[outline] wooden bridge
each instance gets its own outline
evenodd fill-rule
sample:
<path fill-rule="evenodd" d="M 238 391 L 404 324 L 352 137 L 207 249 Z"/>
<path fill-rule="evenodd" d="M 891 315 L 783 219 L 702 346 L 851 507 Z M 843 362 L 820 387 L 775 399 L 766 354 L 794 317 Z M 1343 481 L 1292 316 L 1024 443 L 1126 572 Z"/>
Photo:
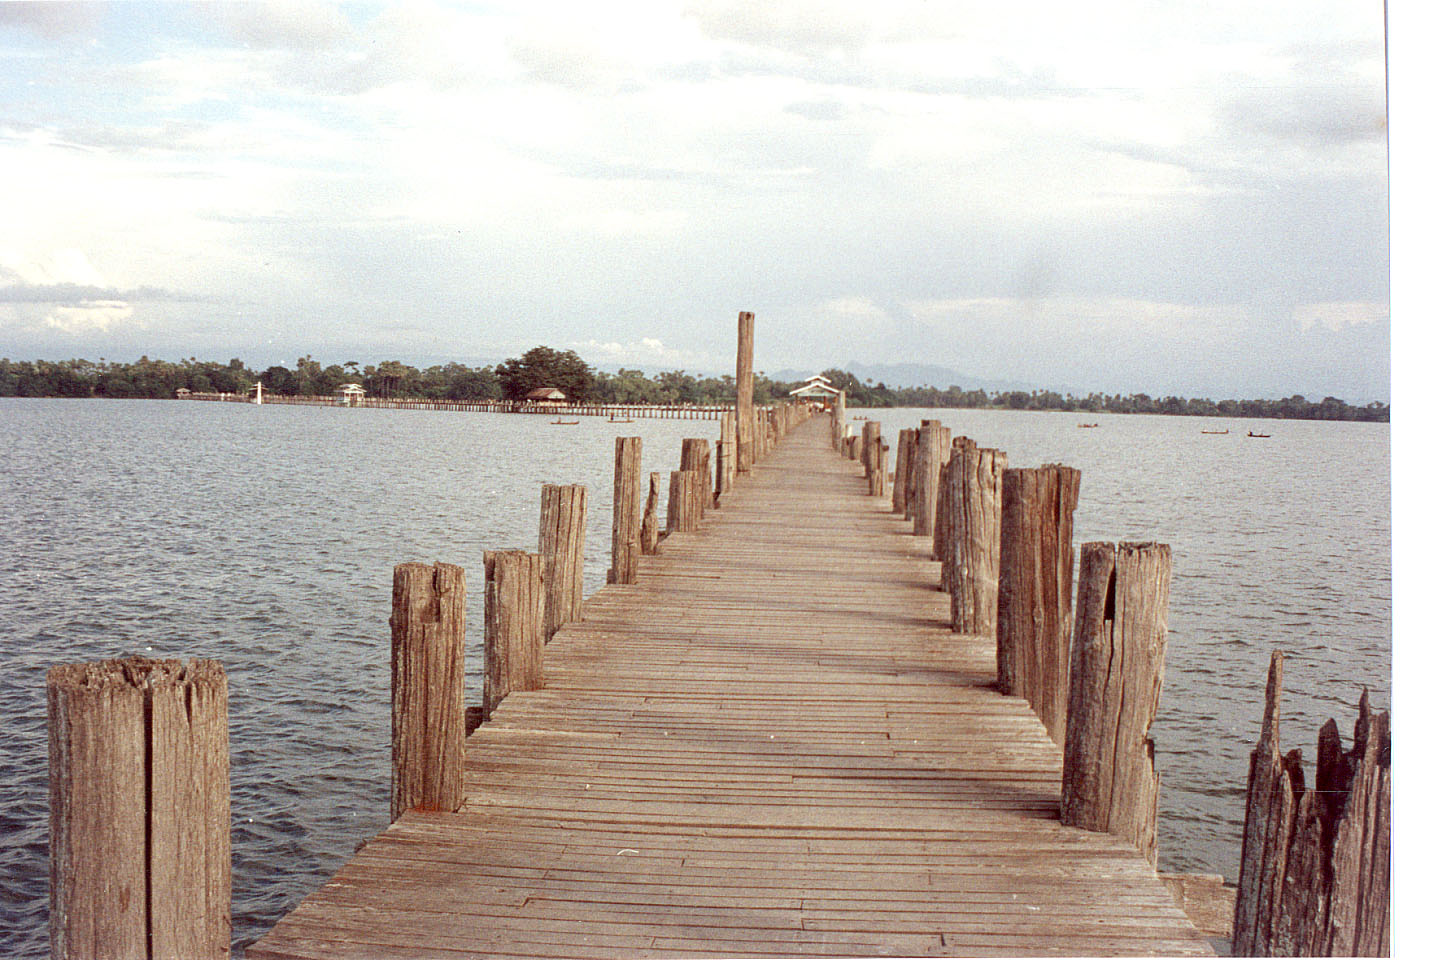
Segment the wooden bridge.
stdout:
<path fill-rule="evenodd" d="M 407 812 L 247 952 L 249 957 L 528 957 L 1211 954 L 1210 945 L 1181 912 L 1143 855 L 1119 838 L 1059 825 L 1061 752 L 1024 700 L 995 692 L 995 641 L 952 633 L 929 544 L 868 491 L 858 464 L 833 453 L 823 417 L 803 423 L 707 516 L 699 532 L 674 534 L 642 562 L 638 584 L 606 586 L 585 603 L 584 620 L 564 626 L 545 650 L 545 689 L 510 694 L 467 741 L 464 804 L 456 814 Z"/>

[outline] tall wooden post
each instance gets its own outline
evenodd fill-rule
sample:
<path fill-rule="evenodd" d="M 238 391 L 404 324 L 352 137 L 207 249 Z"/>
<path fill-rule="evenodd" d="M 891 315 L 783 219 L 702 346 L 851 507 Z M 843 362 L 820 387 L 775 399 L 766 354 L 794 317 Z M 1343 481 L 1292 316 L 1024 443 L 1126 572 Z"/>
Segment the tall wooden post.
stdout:
<path fill-rule="evenodd" d="M 889 446 L 878 440 L 872 449 L 872 467 L 870 475 L 870 495 L 882 498 L 890 497 L 888 468 L 889 462 Z"/>
<path fill-rule="evenodd" d="M 463 568 L 453 565 L 410 562 L 397 565 L 394 570 L 391 619 L 392 713 L 392 822 L 410 808 L 451 812 L 459 807 L 462 797 L 464 706 L 465 581 Z"/>
<path fill-rule="evenodd" d="M 482 704 L 482 717 L 488 720 L 502 700 L 511 692 L 542 689 L 543 685 L 543 657 L 546 596 L 544 577 L 548 565 L 544 555 L 519 550 L 485 551 L 483 558 L 485 573 L 485 681 Z"/>
<path fill-rule="evenodd" d="M 848 417 L 846 409 L 846 394 L 842 389 L 834 398 L 832 410 L 832 443 L 837 451 L 843 451 L 843 443 L 846 433 L 846 428 L 848 424 Z"/>
<path fill-rule="evenodd" d="M 1172 564 L 1169 545 L 1150 543 L 1087 543 L 1082 546 L 1070 670 L 1062 788 L 1061 823 L 1112 834 L 1132 842 L 1154 864 L 1156 860 L 1156 823 L 1159 783 L 1149 731 L 1158 708 L 1163 677 Z"/>
<path fill-rule="evenodd" d="M 738 339 L 736 376 L 737 472 L 748 473 L 755 460 L 755 425 L 753 396 L 754 313 L 741 310 L 738 320 Z"/>
<path fill-rule="evenodd" d="M 910 463 L 910 455 L 914 445 L 913 440 L 916 430 L 907 428 L 899 431 L 896 443 L 894 483 L 891 491 L 892 505 L 892 513 L 902 516 L 906 515 L 907 487 Z"/>
<path fill-rule="evenodd" d="M 612 563 L 607 575 L 607 583 L 632 584 L 636 582 L 639 558 L 641 554 L 640 535 L 643 512 L 643 503 L 641 485 L 641 465 L 642 437 L 615 437 L 615 453 L 612 534 Z"/>
<path fill-rule="evenodd" d="M 964 450 L 956 488 L 952 553 L 944 562 L 950 563 L 951 625 L 953 631 L 995 637 L 998 599 L 998 585 L 1001 532 L 1002 476 L 1008 465 L 1008 455 L 996 449 L 967 446 Z"/>
<path fill-rule="evenodd" d="M 997 611 L 997 673 L 1001 692 L 1027 698 L 1056 744 L 1063 744 L 1068 694 L 1074 552 L 1072 540 L 1073 513 L 1078 497 L 1081 471 L 1060 465 L 1048 465 L 1038 468 L 1004 470 L 1002 484 L 1001 543 Z"/>
<path fill-rule="evenodd" d="M 587 506 L 587 488 L 583 485 L 546 485 L 542 486 L 539 540 L 539 550 L 547 565 L 545 576 L 545 611 L 544 636 L 547 643 L 561 627 L 570 622 L 582 619 L 584 541 Z"/>
<path fill-rule="evenodd" d="M 228 958 L 230 950 L 231 894 L 229 765 L 226 676 L 219 662 L 133 659 L 55 666 L 47 675 L 50 796 L 50 941 L 52 958 L 175 957 Z"/>
<path fill-rule="evenodd" d="M 922 424 L 912 469 L 915 475 L 914 497 L 915 501 L 913 528 L 914 535 L 933 539 L 935 518 L 937 506 L 940 470 L 948 455 L 950 444 L 950 429 L 942 426 L 937 420 L 925 420 Z"/>

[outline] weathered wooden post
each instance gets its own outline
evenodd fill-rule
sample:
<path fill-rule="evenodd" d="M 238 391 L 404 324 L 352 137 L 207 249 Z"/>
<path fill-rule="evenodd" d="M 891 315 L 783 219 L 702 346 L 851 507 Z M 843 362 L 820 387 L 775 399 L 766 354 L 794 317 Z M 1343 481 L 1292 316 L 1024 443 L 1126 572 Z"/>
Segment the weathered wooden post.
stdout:
<path fill-rule="evenodd" d="M 541 506 L 539 536 L 539 552 L 546 561 L 544 638 L 547 644 L 559 629 L 569 622 L 582 619 L 584 541 L 587 506 L 587 488 L 583 485 L 558 485 L 544 484 L 541 490 Z"/>
<path fill-rule="evenodd" d="M 1078 498 L 1080 470 L 1060 465 L 1048 465 L 1037 468 L 1004 470 L 1002 484 L 1001 541 L 997 604 L 997 670 L 1000 692 L 1026 698 L 1057 744 L 1063 744 L 1069 684 L 1069 643 L 1072 629 L 1073 513 Z"/>
<path fill-rule="evenodd" d="M 860 445 L 861 437 L 857 435 L 852 435 L 845 438 L 845 449 L 846 457 L 851 460 L 858 461 L 859 457 Z"/>
<path fill-rule="evenodd" d="M 230 791 L 226 675 L 218 661 L 129 659 L 54 666 L 47 675 L 50 800 L 50 945 L 53 958 L 228 958 L 231 935 Z"/>
<path fill-rule="evenodd" d="M 867 420 L 862 427 L 860 455 L 860 459 L 865 471 L 867 479 L 871 478 L 873 470 L 874 454 L 874 448 L 880 443 L 881 426 L 877 421 Z M 873 480 L 871 485 L 873 490 Z"/>
<path fill-rule="evenodd" d="M 641 534 L 641 555 L 655 555 L 658 551 L 658 545 L 661 538 L 658 515 L 658 498 L 662 475 L 658 472 L 650 472 L 649 477 L 648 490 L 642 515 Z"/>
<path fill-rule="evenodd" d="M 401 563 L 394 568 L 391 618 L 392 714 L 392 822 L 409 809 L 454 811 L 461 802 L 463 760 L 464 714 L 465 570 L 452 564 Z"/>
<path fill-rule="evenodd" d="M 754 313 L 741 310 L 738 320 L 738 339 L 736 375 L 737 472 L 748 473 L 755 459 L 755 418 L 753 399 Z"/>
<path fill-rule="evenodd" d="M 955 527 L 952 533 L 953 552 L 942 562 L 950 564 L 951 626 L 955 632 L 995 637 L 998 597 L 998 578 L 1001 535 L 1002 479 L 1008 464 L 1008 455 L 996 449 L 968 445 L 964 448 L 953 506 Z"/>
<path fill-rule="evenodd" d="M 847 419 L 845 390 L 841 390 L 835 396 L 832 408 L 832 444 L 837 451 L 843 452 L 843 442 L 846 435 Z"/>
<path fill-rule="evenodd" d="M 727 493 L 732 489 L 736 472 L 737 445 L 738 444 L 735 412 L 728 411 L 721 414 L 719 439 L 717 443 L 716 472 L 716 486 L 719 494 Z"/>
<path fill-rule="evenodd" d="M 955 525 L 954 520 L 953 489 L 956 473 L 962 468 L 964 447 L 968 445 L 973 446 L 975 442 L 966 437 L 954 438 L 947 450 L 942 453 L 942 463 L 937 479 L 936 510 L 932 533 L 932 559 L 942 561 L 940 568 L 940 590 L 950 591 L 951 566 L 943 562 L 948 553 L 953 553 L 952 531 Z"/>
<path fill-rule="evenodd" d="M 607 575 L 607 583 L 632 584 L 636 582 L 639 558 L 641 554 L 640 535 L 643 512 L 641 485 L 641 465 L 642 437 L 615 437 L 615 454 L 612 535 L 612 563 Z"/>
<path fill-rule="evenodd" d="M 1062 788 L 1061 823 L 1112 834 L 1132 842 L 1154 865 L 1156 861 L 1156 823 L 1159 783 L 1149 731 L 1158 709 L 1164 670 L 1172 563 L 1169 545 L 1151 543 L 1087 543 L 1082 546 L 1071 655 Z"/>
<path fill-rule="evenodd" d="M 950 445 L 950 430 L 935 420 L 922 421 L 912 468 L 915 475 L 913 533 L 917 536 L 933 538 L 936 511 L 938 500 L 939 474 Z"/>
<path fill-rule="evenodd" d="M 696 473 L 695 509 L 699 519 L 703 519 L 706 509 L 706 492 L 711 488 L 710 467 L 710 445 L 708 439 L 698 438 L 687 438 L 682 440 L 680 469 Z"/>
<path fill-rule="evenodd" d="M 888 459 L 889 446 L 877 441 L 871 449 L 872 467 L 870 473 L 870 495 L 886 499 L 890 493 L 888 481 Z"/>
<path fill-rule="evenodd" d="M 1231 953 L 1236 956 L 1390 956 L 1391 797 L 1390 721 L 1387 713 L 1370 709 L 1368 691 L 1362 693 L 1351 751 L 1345 752 L 1334 720 L 1327 721 L 1320 730 L 1314 788 L 1306 788 L 1300 749 L 1281 756 L 1279 742 L 1279 707 L 1283 659 L 1278 650 L 1272 656 L 1260 739 L 1251 755 L 1246 812 Z"/>
<path fill-rule="evenodd" d="M 907 428 L 899 431 L 896 443 L 894 480 L 891 491 L 892 513 L 903 516 L 906 512 L 906 497 L 910 455 L 913 445 L 913 437 L 917 431 Z"/>
<path fill-rule="evenodd" d="M 667 505 L 666 524 L 667 534 L 679 531 L 692 531 L 697 529 L 699 521 L 698 510 L 699 486 L 697 473 L 685 470 L 671 471 Z"/>
<path fill-rule="evenodd" d="M 545 571 L 549 565 L 544 555 L 517 550 L 484 551 L 485 583 L 485 680 L 481 714 L 487 721 L 502 700 L 511 692 L 542 689 L 543 685 L 543 655 L 546 608 Z"/>

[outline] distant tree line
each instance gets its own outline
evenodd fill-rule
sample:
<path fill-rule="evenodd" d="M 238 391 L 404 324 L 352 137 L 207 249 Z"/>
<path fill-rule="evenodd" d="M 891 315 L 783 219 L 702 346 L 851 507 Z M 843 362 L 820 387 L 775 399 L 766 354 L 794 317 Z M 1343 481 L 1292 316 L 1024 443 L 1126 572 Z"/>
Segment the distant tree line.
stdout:
<path fill-rule="evenodd" d="M 369 395 L 390 398 L 469 400 L 522 399 L 535 388 L 554 387 L 579 402 L 712 405 L 734 401 L 734 377 L 698 377 L 677 369 L 648 376 L 638 370 L 622 368 L 615 374 L 594 370 L 573 351 L 539 346 L 494 366 L 471 367 L 455 362 L 420 369 L 391 359 L 363 367 L 356 361 L 325 365 L 307 355 L 298 359 L 293 368 L 277 364 L 257 373 L 235 358 L 224 364 L 192 358 L 175 362 L 142 358 L 132 363 L 105 361 L 0 361 L 0 397 L 173 398 L 181 387 L 195 392 L 246 393 L 259 381 L 268 393 L 330 396 L 346 383 L 359 383 Z M 906 407 L 1002 409 L 1389 422 L 1390 406 L 1377 401 L 1358 407 L 1331 396 L 1315 403 L 1300 395 L 1276 400 L 1221 400 L 1094 393 L 1081 397 L 1049 391 L 986 391 L 982 389 L 919 387 L 890 388 L 836 369 L 822 371 L 835 387 L 845 390 L 850 407 Z M 801 382 L 775 381 L 757 373 L 754 386 L 756 403 L 784 400 Z"/>

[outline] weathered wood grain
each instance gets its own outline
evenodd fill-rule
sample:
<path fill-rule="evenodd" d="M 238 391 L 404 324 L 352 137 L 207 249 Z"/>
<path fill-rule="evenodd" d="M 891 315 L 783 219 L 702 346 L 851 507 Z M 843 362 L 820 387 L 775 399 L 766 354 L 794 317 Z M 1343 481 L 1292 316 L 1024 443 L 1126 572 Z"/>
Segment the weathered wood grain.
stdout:
<path fill-rule="evenodd" d="M 1114 834 L 1135 844 L 1153 865 L 1156 861 L 1156 818 L 1160 785 L 1149 731 L 1159 706 L 1164 669 L 1172 562 L 1168 544 L 1088 543 L 1082 545 L 1071 656 L 1060 820 L 1067 825 Z"/>
<path fill-rule="evenodd" d="M 1048 465 L 1038 468 L 1004 470 L 1002 484 L 1001 543 L 997 598 L 997 674 L 1000 691 L 1027 699 L 1057 743 L 1063 743 L 1069 686 L 1069 646 L 1072 630 L 1073 514 L 1078 498 L 1081 471 L 1060 465 Z"/>
<path fill-rule="evenodd" d="M 958 632 L 992 637 L 996 634 L 1003 474 L 1008 465 L 1007 454 L 996 449 L 968 445 L 964 446 L 962 461 L 949 481 L 959 483 L 952 493 L 953 527 L 950 550 L 942 559 L 942 564 L 950 564 L 951 627 Z"/>
<path fill-rule="evenodd" d="M 485 569 L 485 681 L 481 716 L 488 722 L 500 703 L 512 692 L 541 689 L 544 681 L 544 624 L 546 597 L 544 578 L 548 565 L 543 555 L 517 550 L 485 551 L 483 558 Z"/>
<path fill-rule="evenodd" d="M 461 567 L 440 563 L 432 565 L 412 562 L 399 564 L 394 569 L 391 620 L 392 765 L 391 820 L 412 808 L 452 811 L 460 805 L 462 785 L 464 714 L 465 575 Z"/>
<path fill-rule="evenodd" d="M 753 312 L 741 311 L 738 316 L 736 383 L 736 406 L 737 450 L 736 469 L 738 473 L 748 473 L 755 459 L 755 413 L 753 403 L 753 369 L 755 318 Z"/>
<path fill-rule="evenodd" d="M 648 489 L 642 514 L 641 533 L 641 555 L 654 555 L 658 550 L 658 546 L 661 536 L 658 513 L 659 492 L 662 476 L 659 472 L 652 472 L 649 476 Z"/>
<path fill-rule="evenodd" d="M 541 503 L 539 537 L 539 552 L 545 561 L 545 604 L 543 634 L 547 643 L 560 627 L 583 616 L 583 576 L 584 542 L 587 507 L 587 488 L 583 485 L 558 485 L 544 484 L 541 489 Z"/>
<path fill-rule="evenodd" d="M 52 667 L 47 677 L 50 766 L 50 953 L 57 958 L 142 957 L 227 957 L 230 949 L 230 819 L 227 684 L 223 667 L 216 661 L 130 659 Z"/>
<path fill-rule="evenodd" d="M 612 504 L 612 536 L 611 565 L 607 573 L 607 583 L 633 584 L 636 580 L 641 552 L 641 529 L 644 507 L 641 484 L 642 437 L 615 437 L 614 482 Z"/>

